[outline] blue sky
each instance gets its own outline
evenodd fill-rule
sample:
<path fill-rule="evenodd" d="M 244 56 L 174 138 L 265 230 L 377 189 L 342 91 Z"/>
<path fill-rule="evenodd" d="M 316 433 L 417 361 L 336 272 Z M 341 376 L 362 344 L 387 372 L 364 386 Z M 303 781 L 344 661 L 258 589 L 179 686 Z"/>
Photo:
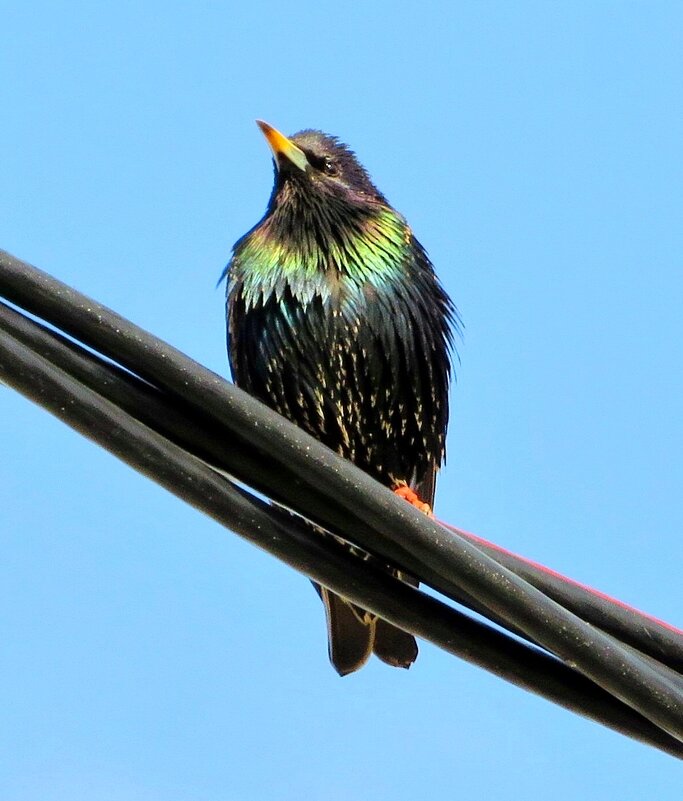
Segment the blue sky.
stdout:
<path fill-rule="evenodd" d="M 316 126 L 349 141 L 391 202 L 407 216 L 460 309 L 466 326 L 449 436 L 449 462 L 436 495 L 439 516 L 682 626 L 683 424 L 681 417 L 682 268 L 683 8 L 675 2 L 448 3 L 283 4 L 257 1 L 246 3 L 1 3 L 0 245 L 115 309 L 225 375 L 223 292 L 214 288 L 234 241 L 260 217 L 272 186 L 269 152 L 253 120 L 260 116 L 287 132 Z M 518 798 L 679 799 L 681 770 L 674 760 L 566 712 L 425 645 L 413 670 L 403 673 L 376 663 L 341 681 L 327 664 L 322 608 L 307 581 L 178 501 L 7 389 L 0 388 L 0 544 L 0 788 L 6 801 L 110 801 L 300 799 Z"/>

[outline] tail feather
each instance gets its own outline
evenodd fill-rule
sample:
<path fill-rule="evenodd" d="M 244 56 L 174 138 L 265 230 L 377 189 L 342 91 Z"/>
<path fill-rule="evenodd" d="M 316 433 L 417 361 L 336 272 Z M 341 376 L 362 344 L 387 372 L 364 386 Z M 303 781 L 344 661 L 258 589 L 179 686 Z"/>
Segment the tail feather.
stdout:
<path fill-rule="evenodd" d="M 328 631 L 328 645 L 330 661 L 339 674 L 343 676 L 360 669 L 371 655 L 375 638 L 376 619 L 363 613 L 347 601 L 324 587 L 320 587 L 319 592 L 325 608 Z"/>
<path fill-rule="evenodd" d="M 373 649 L 376 656 L 382 661 L 392 666 L 408 669 L 416 659 L 418 655 L 418 648 L 415 638 L 410 634 L 396 627 L 382 619 L 377 619 Z"/>
<path fill-rule="evenodd" d="M 344 676 L 361 668 L 373 652 L 382 661 L 394 667 L 409 668 L 418 656 L 418 648 L 414 637 L 389 623 L 368 613 L 324 587 L 316 586 L 324 605 L 327 620 L 329 657 L 332 664 L 340 675 Z"/>

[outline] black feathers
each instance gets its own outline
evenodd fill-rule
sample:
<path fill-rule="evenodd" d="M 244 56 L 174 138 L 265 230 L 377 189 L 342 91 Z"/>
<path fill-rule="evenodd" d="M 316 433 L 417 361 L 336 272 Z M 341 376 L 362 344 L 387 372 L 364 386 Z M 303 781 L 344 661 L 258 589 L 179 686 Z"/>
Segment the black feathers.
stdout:
<path fill-rule="evenodd" d="M 335 138 L 307 130 L 288 139 L 264 123 L 260 123 L 274 153 L 277 177 L 264 219 L 237 243 L 228 270 L 227 306 L 230 361 L 235 382 L 391 488 L 407 483 L 432 506 L 436 472 L 444 460 L 452 331 L 458 325 L 457 313 L 438 281 L 426 253 L 414 237 L 403 217 L 391 208 L 351 152 Z M 384 661 L 408 667 L 418 653 L 413 639 L 383 622 L 355 617 L 326 591 L 332 662 L 337 654 L 341 673 L 357 668 L 372 645 Z M 334 639 L 338 627 L 349 631 L 354 643 L 348 647 Z M 346 663 L 356 650 L 360 656 L 355 667 Z M 357 625 L 368 626 L 365 639 Z"/>

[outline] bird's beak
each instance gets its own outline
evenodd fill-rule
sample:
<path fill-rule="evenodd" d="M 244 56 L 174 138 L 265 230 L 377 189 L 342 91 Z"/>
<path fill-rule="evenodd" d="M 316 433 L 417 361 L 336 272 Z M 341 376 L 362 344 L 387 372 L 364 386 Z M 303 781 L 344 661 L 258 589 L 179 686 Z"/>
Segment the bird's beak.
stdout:
<path fill-rule="evenodd" d="M 266 138 L 271 149 L 278 169 L 278 171 L 285 162 L 291 164 L 305 172 L 309 164 L 305 153 L 295 144 L 276 129 L 267 123 L 261 120 L 256 120 L 257 124 Z"/>

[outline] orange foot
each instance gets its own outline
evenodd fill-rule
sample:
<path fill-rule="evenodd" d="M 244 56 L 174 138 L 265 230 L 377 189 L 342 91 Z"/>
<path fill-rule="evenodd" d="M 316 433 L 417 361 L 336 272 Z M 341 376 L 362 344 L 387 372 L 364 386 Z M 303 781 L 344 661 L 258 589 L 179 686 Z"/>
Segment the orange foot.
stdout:
<path fill-rule="evenodd" d="M 405 484 L 403 484 L 393 489 L 393 492 L 400 497 L 404 499 L 421 511 L 428 515 L 430 517 L 434 517 L 432 510 L 429 504 L 423 502 L 411 488 Z"/>

